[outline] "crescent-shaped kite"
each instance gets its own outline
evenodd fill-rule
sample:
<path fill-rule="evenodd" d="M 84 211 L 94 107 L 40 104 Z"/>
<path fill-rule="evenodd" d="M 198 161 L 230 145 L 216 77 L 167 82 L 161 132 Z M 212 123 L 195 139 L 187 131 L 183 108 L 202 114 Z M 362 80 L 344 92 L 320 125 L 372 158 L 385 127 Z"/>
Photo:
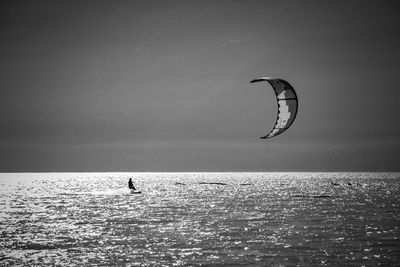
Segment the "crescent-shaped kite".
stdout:
<path fill-rule="evenodd" d="M 298 100 L 297 95 L 293 87 L 286 81 L 279 78 L 263 77 L 256 79 L 252 80 L 250 83 L 262 82 L 267 81 L 272 87 L 276 95 L 278 106 L 278 110 L 277 119 L 275 125 L 271 131 L 265 136 L 261 137 L 263 139 L 271 138 L 280 134 L 287 130 L 292 124 L 296 117 L 297 112 L 298 108 Z"/>

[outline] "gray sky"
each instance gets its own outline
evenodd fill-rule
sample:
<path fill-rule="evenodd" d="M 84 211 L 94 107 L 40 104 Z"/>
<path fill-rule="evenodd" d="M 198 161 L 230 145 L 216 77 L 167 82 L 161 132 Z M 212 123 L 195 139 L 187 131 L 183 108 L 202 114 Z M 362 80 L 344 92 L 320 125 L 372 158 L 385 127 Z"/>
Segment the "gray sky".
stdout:
<path fill-rule="evenodd" d="M 116 1 L 12 1 L 0 2 L 0 85 L 2 96 L 0 100 L 0 172 L 36 171 L 400 171 L 400 129 L 399 118 L 400 25 L 398 1 Z M 286 78 L 295 88 L 299 98 L 299 112 L 293 126 L 282 135 L 266 140 L 258 139 L 272 129 L 276 118 L 277 106 L 273 91 L 265 84 L 249 84 L 250 80 L 263 76 Z"/>

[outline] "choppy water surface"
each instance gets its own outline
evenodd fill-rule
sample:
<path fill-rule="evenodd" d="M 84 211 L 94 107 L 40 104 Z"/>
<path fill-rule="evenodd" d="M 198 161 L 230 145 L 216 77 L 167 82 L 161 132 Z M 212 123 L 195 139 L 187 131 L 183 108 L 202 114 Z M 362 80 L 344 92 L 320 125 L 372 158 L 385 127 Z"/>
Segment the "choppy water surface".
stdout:
<path fill-rule="evenodd" d="M 100 174 L 0 174 L 0 265 L 129 265 L 134 266 L 213 265 L 298 266 L 396 266 L 400 265 L 400 174 L 354 173 L 120 173 Z M 128 177 L 132 177 L 142 194 L 132 196 L 127 188 Z"/>

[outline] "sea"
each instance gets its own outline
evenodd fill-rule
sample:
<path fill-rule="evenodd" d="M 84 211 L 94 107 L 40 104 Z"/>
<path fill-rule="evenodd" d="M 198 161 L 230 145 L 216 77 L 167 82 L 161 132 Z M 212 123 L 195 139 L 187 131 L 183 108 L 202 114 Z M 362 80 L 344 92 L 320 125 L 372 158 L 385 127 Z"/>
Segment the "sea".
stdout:
<path fill-rule="evenodd" d="M 240 173 L 196 173 L 0 173 L 0 266 L 7 266 L 342 266 L 400 266 L 400 173 L 318 173 L 314 172 Z M 128 178 L 133 180 L 141 194 L 132 194 L 128 188 Z"/>

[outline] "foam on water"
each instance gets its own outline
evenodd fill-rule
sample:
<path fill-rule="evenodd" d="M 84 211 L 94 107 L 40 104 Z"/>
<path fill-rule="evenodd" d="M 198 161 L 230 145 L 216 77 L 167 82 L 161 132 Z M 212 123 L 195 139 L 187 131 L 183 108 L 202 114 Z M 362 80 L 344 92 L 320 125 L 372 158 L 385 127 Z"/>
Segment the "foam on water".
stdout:
<path fill-rule="evenodd" d="M 225 264 L 239 265 L 280 266 L 292 265 L 309 266 L 333 265 L 378 266 L 394 266 L 400 262 L 400 175 L 396 173 L 110 173 L 54 174 L 0 174 L 0 263 L 6 265 L 71 265 L 75 264 L 155 266 Z M 128 177 L 132 177 L 142 194 L 133 196 L 127 186 Z"/>

